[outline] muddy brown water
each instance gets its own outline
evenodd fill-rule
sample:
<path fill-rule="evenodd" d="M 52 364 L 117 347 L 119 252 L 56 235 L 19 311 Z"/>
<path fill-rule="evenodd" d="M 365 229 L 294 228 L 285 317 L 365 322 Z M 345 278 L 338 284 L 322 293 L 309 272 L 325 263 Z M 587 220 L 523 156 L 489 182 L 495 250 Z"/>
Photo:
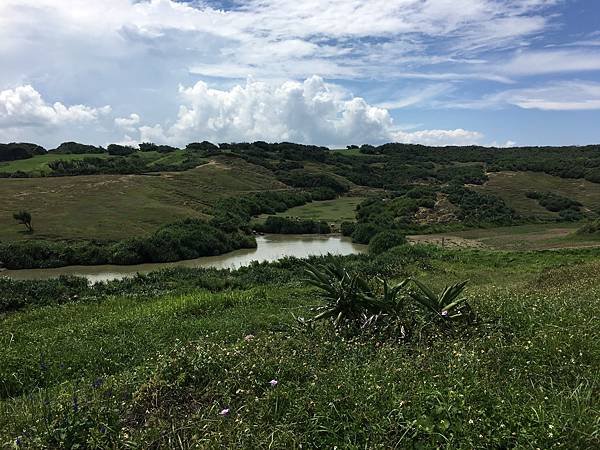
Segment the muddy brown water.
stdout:
<path fill-rule="evenodd" d="M 138 273 L 147 273 L 166 268 L 181 267 L 196 268 L 201 267 L 224 268 L 233 269 L 248 265 L 254 261 L 262 262 L 269 261 L 275 261 L 285 257 L 305 258 L 314 255 L 324 255 L 329 253 L 337 255 L 346 255 L 366 252 L 367 246 L 352 243 L 350 239 L 337 235 L 266 235 L 257 237 L 257 248 L 237 250 L 226 254 L 168 263 L 154 263 L 124 266 L 116 265 L 81 266 L 69 266 L 60 268 L 11 270 L 0 272 L 0 276 L 8 277 L 19 280 L 30 280 L 54 278 L 63 275 L 69 275 L 86 277 L 91 283 L 125 278 L 134 276 Z"/>

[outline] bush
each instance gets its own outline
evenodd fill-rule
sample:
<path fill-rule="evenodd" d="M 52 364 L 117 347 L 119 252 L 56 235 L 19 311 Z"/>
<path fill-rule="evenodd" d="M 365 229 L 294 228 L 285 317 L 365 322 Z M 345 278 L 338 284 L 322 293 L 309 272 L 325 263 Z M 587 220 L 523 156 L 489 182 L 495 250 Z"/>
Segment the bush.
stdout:
<path fill-rule="evenodd" d="M 369 245 L 369 252 L 373 254 L 380 254 L 385 252 L 390 249 L 407 243 L 405 236 L 397 231 L 391 230 L 387 230 L 381 232 L 377 234 L 370 240 Z"/>
<path fill-rule="evenodd" d="M 127 156 L 132 154 L 138 151 L 134 148 L 130 146 L 126 146 L 115 144 L 110 144 L 107 149 L 109 154 L 115 156 Z"/>
<path fill-rule="evenodd" d="M 104 148 L 91 145 L 83 144 L 75 142 L 65 142 L 61 144 L 55 149 L 51 151 L 54 153 L 67 154 L 99 154 L 107 152 Z"/>
<path fill-rule="evenodd" d="M 373 236 L 374 236 L 381 231 L 381 228 L 371 223 L 360 223 L 356 225 L 354 230 L 351 235 L 353 242 L 364 244 L 368 244 Z"/>
<path fill-rule="evenodd" d="M 253 237 L 239 232 L 228 233 L 197 219 L 187 219 L 163 226 L 150 236 L 133 238 L 111 243 L 105 243 L 89 241 L 75 242 L 34 240 L 13 242 L 0 244 L 0 260 L 9 269 L 46 268 L 73 265 L 121 264 L 125 265 L 152 262 L 166 262 L 222 254 L 236 249 L 257 247 Z"/>
<path fill-rule="evenodd" d="M 259 232 L 281 234 L 327 234 L 331 233 L 331 227 L 326 222 L 307 219 L 290 218 L 274 216 L 269 216 L 264 223 L 255 225 L 255 229 Z"/>
<path fill-rule="evenodd" d="M 42 147 L 35 144 L 25 143 L 12 143 L 8 144 L 0 144 L 0 161 L 10 161 L 30 158 L 36 155 L 41 155 L 46 154 L 46 150 Z"/>
<path fill-rule="evenodd" d="M 351 236 L 353 233 L 356 227 L 356 223 L 354 222 L 348 222 L 346 221 L 341 223 L 341 232 L 343 236 Z"/>
<path fill-rule="evenodd" d="M 577 230 L 577 234 L 584 235 L 595 234 L 600 235 L 600 219 L 596 219 L 598 220 L 592 221 L 587 223 Z"/>

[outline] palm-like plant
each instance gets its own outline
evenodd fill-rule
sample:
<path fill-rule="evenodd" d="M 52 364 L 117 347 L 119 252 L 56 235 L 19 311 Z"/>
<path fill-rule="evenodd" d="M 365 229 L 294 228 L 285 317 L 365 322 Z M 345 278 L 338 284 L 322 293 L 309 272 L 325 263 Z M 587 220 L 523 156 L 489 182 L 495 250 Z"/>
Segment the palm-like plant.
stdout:
<path fill-rule="evenodd" d="M 439 293 L 437 294 L 418 280 L 413 279 L 414 284 L 418 287 L 419 291 L 412 291 L 408 294 L 422 306 L 430 310 L 441 317 L 450 318 L 456 318 L 465 315 L 466 310 L 470 311 L 470 307 L 467 302 L 466 298 L 461 296 L 468 282 L 466 281 L 447 286 Z"/>
<path fill-rule="evenodd" d="M 397 313 L 401 304 L 398 300 L 398 294 L 408 281 L 405 281 L 396 286 L 390 287 L 387 282 L 383 280 L 383 297 L 379 298 L 365 279 L 358 274 L 351 273 L 337 262 L 317 267 L 306 263 L 307 281 L 322 291 L 322 296 L 326 303 L 323 307 L 317 308 L 319 312 L 311 321 L 330 318 L 334 318 L 334 325 L 339 325 L 344 321 L 359 321 L 365 326 L 372 324 L 385 314 Z"/>

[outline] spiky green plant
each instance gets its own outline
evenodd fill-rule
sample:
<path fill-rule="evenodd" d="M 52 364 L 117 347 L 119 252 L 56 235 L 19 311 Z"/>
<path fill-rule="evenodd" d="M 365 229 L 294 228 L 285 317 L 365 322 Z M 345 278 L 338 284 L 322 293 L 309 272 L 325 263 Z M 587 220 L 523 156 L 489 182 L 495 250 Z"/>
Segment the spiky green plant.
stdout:
<path fill-rule="evenodd" d="M 439 293 L 434 292 L 424 284 L 416 279 L 412 279 L 413 283 L 417 286 L 418 290 L 408 293 L 417 303 L 441 317 L 453 319 L 464 315 L 472 311 L 465 297 L 461 297 L 468 281 L 465 281 L 447 286 Z"/>
<path fill-rule="evenodd" d="M 372 325 L 385 315 L 398 314 L 402 301 L 398 299 L 398 295 L 409 280 L 406 280 L 396 286 L 390 287 L 387 281 L 383 279 L 383 296 L 379 296 L 372 288 L 366 279 L 359 274 L 351 273 L 338 263 L 334 262 L 317 267 L 306 263 L 307 281 L 321 291 L 322 298 L 327 303 L 316 310 L 320 311 L 311 321 L 333 318 L 334 325 L 338 326 L 345 321 L 359 321 L 363 327 Z"/>

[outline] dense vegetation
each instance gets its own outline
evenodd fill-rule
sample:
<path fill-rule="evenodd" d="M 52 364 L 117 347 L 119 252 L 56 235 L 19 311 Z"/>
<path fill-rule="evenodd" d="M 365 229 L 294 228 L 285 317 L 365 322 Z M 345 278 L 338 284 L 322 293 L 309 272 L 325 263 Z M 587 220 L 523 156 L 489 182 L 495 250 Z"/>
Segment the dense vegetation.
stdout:
<path fill-rule="evenodd" d="M 229 197 L 218 201 L 215 205 L 211 224 L 218 228 L 231 231 L 238 229 L 249 230 L 251 217 L 263 214 L 272 214 L 278 212 L 282 212 L 293 207 L 303 205 L 311 201 L 332 199 L 336 197 L 336 193 L 328 188 L 319 188 L 305 191 L 301 190 L 292 190 L 263 192 L 239 197 Z"/>
<path fill-rule="evenodd" d="M 0 260 L 7 269 L 59 267 L 69 265 L 131 264 L 138 264 L 146 262 L 166 262 L 222 254 L 240 248 L 251 248 L 257 246 L 254 238 L 239 232 L 225 232 L 197 219 L 186 220 L 163 226 L 150 236 L 138 237 L 116 242 L 81 241 L 75 242 L 32 240 L 0 243 Z"/>
<path fill-rule="evenodd" d="M 35 144 L 25 143 L 17 143 L 1 144 L 0 142 L 0 162 L 5 161 L 11 161 L 31 158 L 36 155 L 41 155 L 46 153 L 46 150 L 42 147 Z"/>
<path fill-rule="evenodd" d="M 331 226 L 326 222 L 321 222 L 309 219 L 302 219 L 274 216 L 269 216 L 264 222 L 258 223 L 254 226 L 255 230 L 265 233 L 286 234 L 327 234 L 331 233 Z"/>
<path fill-rule="evenodd" d="M 597 416 L 600 336 L 593 322 L 598 305 L 598 250 L 575 250 L 534 253 L 441 250 L 430 247 L 401 246 L 379 255 L 312 258 L 309 263 L 322 274 L 325 269 L 334 277 L 324 285 L 343 289 L 350 301 L 339 306 L 325 289 L 305 283 L 304 262 L 292 259 L 230 271 L 179 269 L 91 286 L 73 279 L 32 282 L 1 281 L 0 299 L 17 298 L 30 307 L 0 317 L 4 332 L 0 337 L 0 442 L 3 447 L 46 448 L 334 448 L 596 448 L 599 435 Z M 454 297 L 473 310 L 472 320 L 454 323 L 445 310 L 429 308 Z M 342 306 L 349 321 L 312 321 L 308 318 Z M 394 299 L 396 316 L 378 314 L 382 299 Z M 362 312 L 376 312 L 365 328 L 349 326 L 364 319 Z M 444 288 L 466 278 L 473 280 L 461 295 L 460 286 Z M 419 281 L 425 290 L 415 282 L 403 283 L 407 276 Z M 376 276 L 389 280 L 388 290 Z"/>
<path fill-rule="evenodd" d="M 144 142 L 138 150 L 117 144 L 102 148 L 67 142 L 48 154 L 47 169 L 40 170 L 45 150 L 26 143 L 0 147 L 5 176 L 66 176 L 183 171 L 208 163 L 194 172 L 137 177 L 96 177 L 103 183 L 122 179 L 184 180 L 170 185 L 166 198 L 206 218 L 179 221 L 119 240 L 57 239 L 45 234 L 41 211 L 25 203 L 12 206 L 11 225 L 24 231 L 17 240 L 0 242 L 0 261 L 10 268 L 87 264 L 159 262 L 193 258 L 256 245 L 252 232 L 326 233 L 331 226 L 316 216 L 287 217 L 285 211 L 316 201 L 338 202 L 340 194 L 354 196 L 347 213 L 357 205 L 355 221 L 341 223 L 341 233 L 370 246 L 368 255 L 312 257 L 307 262 L 292 258 L 230 270 L 179 268 L 92 285 L 73 276 L 41 281 L 16 281 L 0 278 L 0 448 L 362 448 L 598 448 L 600 436 L 598 413 L 600 337 L 595 321 L 600 292 L 598 248 L 527 252 L 501 252 L 406 245 L 406 234 L 531 223 L 535 220 L 566 221 L 597 217 L 574 190 L 563 196 L 545 187 L 518 198 L 528 205 L 554 213 L 535 219 L 494 193 L 483 192 L 491 172 L 503 170 L 532 171 L 599 182 L 599 147 L 491 149 L 476 147 L 433 148 L 399 144 L 353 147 L 350 152 L 286 143 L 213 144 L 199 141 L 181 149 Z M 234 183 L 230 193 L 213 190 L 216 180 L 237 178 L 241 166 L 263 184 Z M 571 239 L 598 235 L 598 220 L 589 220 Z M 176 195 L 194 188 L 203 175 L 208 186 L 195 198 Z M 40 163 L 13 170 L 20 158 Z M 17 188 L 34 180 L 3 180 Z M 56 190 L 63 179 L 47 179 Z M 34 216 L 35 232 L 26 228 Z M 149 189 L 152 197 L 165 194 Z M 579 224 L 563 224 L 574 231 Z"/>
<path fill-rule="evenodd" d="M 538 201 L 538 203 L 549 211 L 554 212 L 558 212 L 561 218 L 565 220 L 573 221 L 582 220 L 583 215 L 580 209 L 582 205 L 578 202 L 573 200 L 551 192 L 538 192 L 534 191 L 526 194 L 528 198 L 534 199 Z"/>
<path fill-rule="evenodd" d="M 208 163 L 226 167 L 230 164 L 247 163 L 283 185 L 281 190 L 221 198 L 203 205 L 202 212 L 211 217 L 209 225 L 228 233 L 250 233 L 252 226 L 258 231 L 285 233 L 327 232 L 329 227 L 312 217 L 267 219 L 253 225 L 252 218 L 261 214 L 275 214 L 317 200 L 333 199 L 341 195 L 354 195 L 367 198 L 357 207 L 355 223 L 344 224 L 341 231 L 358 243 L 368 244 L 375 235 L 384 231 L 392 231 L 401 235 L 470 228 L 509 226 L 544 220 L 578 221 L 584 218 L 581 203 L 556 193 L 532 192 L 527 195 L 549 211 L 558 213 L 558 219 L 554 215 L 536 216 L 518 212 L 500 196 L 480 189 L 488 180 L 490 172 L 501 170 L 535 170 L 562 177 L 591 178 L 600 160 L 600 147 L 495 149 L 471 146 L 434 148 L 416 145 L 386 144 L 378 147 L 364 146 L 352 149 L 352 153 L 290 143 L 222 143 L 217 145 L 204 141 L 189 144 L 183 149 L 143 142 L 139 149 L 115 144 L 108 145 L 107 149 L 71 142 L 64 143 L 47 154 L 65 155 L 65 159 L 52 159 L 47 162 L 48 171 L 4 171 L 2 176 L 60 176 L 134 174 L 150 175 L 154 172 L 184 172 Z M 34 243 L 10 247 L 14 251 L 42 255 L 43 264 L 57 265 L 61 261 L 139 261 L 140 257 L 122 258 L 105 257 L 105 245 L 89 245 L 95 255 L 78 258 L 57 257 L 57 247 L 74 249 L 74 254 L 80 254 L 82 243 Z M 29 148 L 33 152 L 43 152 L 29 144 L 9 144 Z M 135 250 L 135 255 L 152 253 Z M 193 214 L 200 208 L 193 207 Z"/>

